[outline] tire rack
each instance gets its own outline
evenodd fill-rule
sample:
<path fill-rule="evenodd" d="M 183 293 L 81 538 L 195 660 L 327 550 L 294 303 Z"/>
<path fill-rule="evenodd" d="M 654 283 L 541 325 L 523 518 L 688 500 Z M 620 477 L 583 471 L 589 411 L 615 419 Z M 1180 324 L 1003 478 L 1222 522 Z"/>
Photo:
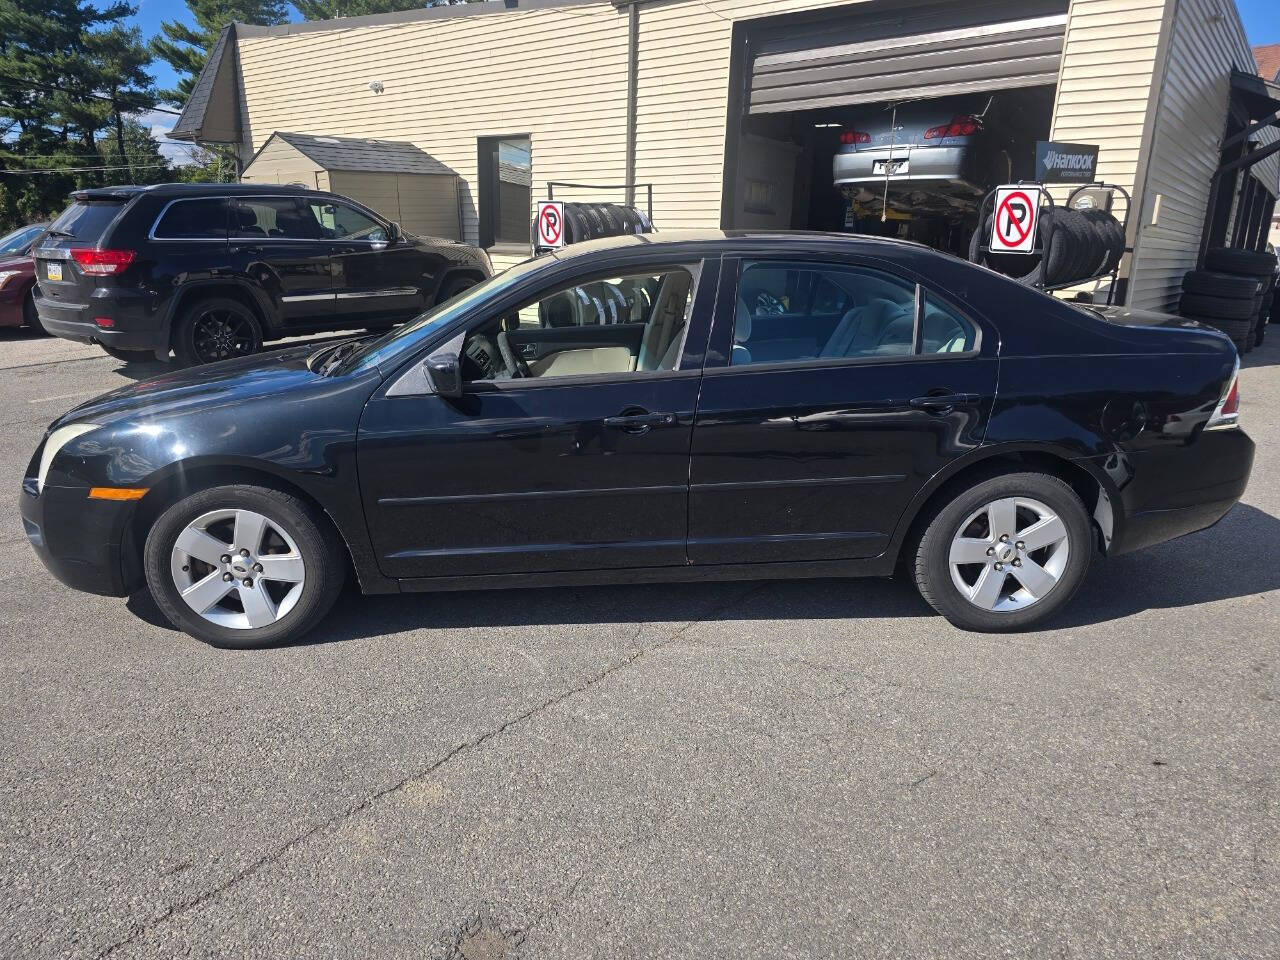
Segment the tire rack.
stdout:
<path fill-rule="evenodd" d="M 547 191 L 546 198 L 549 202 L 555 200 L 554 192 L 556 187 L 573 190 L 615 191 L 631 192 L 634 196 L 634 191 L 628 191 L 627 184 L 586 184 L 551 181 L 546 184 Z M 636 188 L 643 188 L 646 192 L 647 199 L 646 206 L 648 220 L 652 226 L 653 220 L 653 183 L 636 184 Z M 550 249 L 538 245 L 535 234 L 533 246 L 534 256 L 540 256 Z M 596 202 L 594 201 L 565 201 L 569 202 Z"/>
<path fill-rule="evenodd" d="M 1057 234 L 1053 229 L 1053 213 L 1057 206 L 1046 184 L 1037 182 L 1019 181 L 1012 184 L 1003 184 L 989 192 L 980 204 L 978 212 L 978 230 L 982 231 L 989 205 L 993 209 L 996 194 L 1000 187 L 1015 186 L 1037 191 L 1040 195 L 1048 200 L 1048 210 L 1041 212 L 1040 216 L 1048 218 L 1045 230 L 1038 230 L 1033 249 L 1028 255 L 1040 254 L 1042 264 L 1047 262 L 1047 252 L 1040 238 L 1046 234 L 1050 236 L 1050 249 Z M 1120 265 L 1124 254 L 1133 252 L 1133 248 L 1126 243 L 1120 258 L 1111 270 L 1099 272 L 1094 275 L 1056 284 L 1035 283 L 1030 285 L 1045 292 L 1065 289 L 1108 277 L 1111 281 L 1106 302 L 1107 307 L 1113 304 Z M 1068 196 L 1066 205 L 1069 209 L 1075 198 L 1085 189 L 1105 189 L 1124 196 L 1124 217 L 1120 222 L 1122 231 L 1127 241 L 1132 196 L 1121 185 L 1095 181 L 1090 183 L 1078 185 Z M 984 254 L 1003 253 L 990 249 L 989 240 L 985 239 L 979 244 L 979 251 Z"/>

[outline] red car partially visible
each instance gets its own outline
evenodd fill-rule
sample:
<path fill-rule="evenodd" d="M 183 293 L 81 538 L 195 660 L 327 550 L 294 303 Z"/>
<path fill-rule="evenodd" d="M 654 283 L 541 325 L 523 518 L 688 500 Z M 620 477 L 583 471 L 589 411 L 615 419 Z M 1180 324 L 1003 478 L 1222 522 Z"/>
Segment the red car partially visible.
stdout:
<path fill-rule="evenodd" d="M 26 325 L 35 330 L 41 330 L 33 299 L 33 289 L 35 282 L 35 268 L 31 252 L 35 244 L 49 226 L 46 222 L 22 227 L 0 238 L 0 326 L 7 327 Z"/>

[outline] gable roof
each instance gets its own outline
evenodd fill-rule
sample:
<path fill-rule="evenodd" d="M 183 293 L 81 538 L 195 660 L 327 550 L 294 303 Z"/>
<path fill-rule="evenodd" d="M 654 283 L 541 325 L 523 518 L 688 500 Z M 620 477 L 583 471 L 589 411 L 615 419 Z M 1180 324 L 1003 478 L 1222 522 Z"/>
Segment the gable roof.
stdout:
<path fill-rule="evenodd" d="M 277 131 L 267 140 L 280 138 L 326 170 L 421 174 L 456 175 L 452 169 L 410 142 L 354 138 L 348 138 Z"/>
<path fill-rule="evenodd" d="M 237 69 L 237 48 L 234 24 L 228 24 L 221 32 L 205 63 L 179 118 L 167 135 L 171 139 L 221 143 L 238 143 L 241 139 Z"/>
<path fill-rule="evenodd" d="M 1280 43 L 1253 47 L 1253 52 L 1258 68 L 1258 74 L 1268 81 L 1275 81 L 1280 80 Z"/>

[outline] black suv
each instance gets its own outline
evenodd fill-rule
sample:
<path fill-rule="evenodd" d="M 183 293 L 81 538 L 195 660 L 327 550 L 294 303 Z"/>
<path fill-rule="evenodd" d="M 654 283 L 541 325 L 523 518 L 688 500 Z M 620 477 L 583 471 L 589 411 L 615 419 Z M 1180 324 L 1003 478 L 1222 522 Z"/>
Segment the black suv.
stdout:
<path fill-rule="evenodd" d="M 265 341 L 308 332 L 337 329 L 389 327 L 414 316 L 491 275 L 488 257 L 474 247 L 448 239 L 414 237 L 351 199 L 299 187 L 250 184 L 169 184 L 146 187 L 127 186 L 77 191 L 34 252 L 38 292 L 35 302 L 41 323 L 48 332 L 68 339 L 99 344 L 111 355 L 123 360 L 168 359 L 170 349 L 183 364 L 198 364 L 254 353 Z"/>

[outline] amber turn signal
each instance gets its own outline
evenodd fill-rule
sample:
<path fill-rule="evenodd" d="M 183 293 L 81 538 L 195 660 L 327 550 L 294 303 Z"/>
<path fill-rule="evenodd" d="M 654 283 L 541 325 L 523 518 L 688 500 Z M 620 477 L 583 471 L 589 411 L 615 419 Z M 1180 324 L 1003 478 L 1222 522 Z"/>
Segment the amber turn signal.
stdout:
<path fill-rule="evenodd" d="M 89 493 L 89 498 L 94 499 L 120 501 L 129 501 L 141 499 L 148 492 L 148 488 L 126 488 L 104 487 L 91 487 Z"/>

